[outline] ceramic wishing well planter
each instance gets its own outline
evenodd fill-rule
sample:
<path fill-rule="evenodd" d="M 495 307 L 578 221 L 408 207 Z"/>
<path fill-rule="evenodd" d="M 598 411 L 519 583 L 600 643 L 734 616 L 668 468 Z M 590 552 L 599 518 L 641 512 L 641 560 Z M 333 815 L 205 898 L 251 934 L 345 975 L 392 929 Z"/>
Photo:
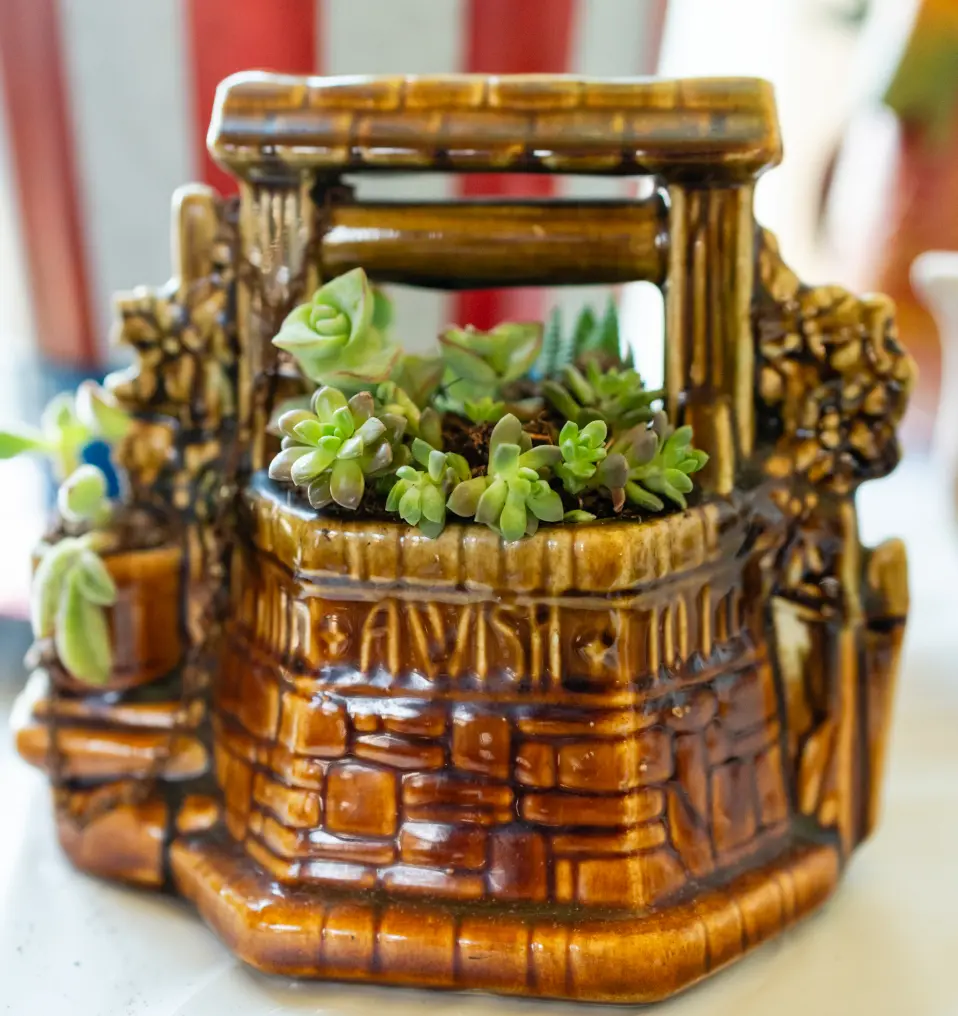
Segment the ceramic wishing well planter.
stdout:
<path fill-rule="evenodd" d="M 897 340 L 890 301 L 801 284 L 752 217 L 753 183 L 782 153 L 770 87 L 759 80 L 589 81 L 567 78 L 296 78 L 244 73 L 221 85 L 209 138 L 210 152 L 241 184 L 236 201 L 192 185 L 174 196 L 174 281 L 119 299 L 120 333 L 136 364 L 107 385 L 129 418 L 119 451 L 128 506 L 155 514 L 165 536 L 146 549 L 125 544 L 129 584 L 177 562 L 110 622 L 111 644 L 77 642 L 69 605 L 40 618 L 36 669 L 19 712 L 18 746 L 53 782 L 61 843 L 80 869 L 183 895 L 241 959 L 263 970 L 288 975 L 606 1001 L 660 1000 L 712 973 L 815 909 L 829 896 L 853 850 L 873 829 L 907 596 L 903 546 L 861 547 L 855 517 L 856 486 L 892 469 L 913 367 Z M 369 283 L 403 283 L 448 289 L 638 281 L 660 284 L 666 300 L 665 390 L 649 393 L 619 347 L 614 311 L 581 318 L 574 330 L 509 322 L 490 332 L 449 328 L 436 356 L 407 357 L 391 337 L 388 302 Z M 354 173 L 408 171 L 651 174 L 657 189 L 644 200 L 418 204 L 360 202 L 347 181 Z M 107 602 L 108 584 L 90 556 L 68 557 L 57 593 Z M 146 625 L 165 623 L 178 617 L 167 671 L 156 675 Z M 97 680 L 50 680 L 74 660 Z"/>

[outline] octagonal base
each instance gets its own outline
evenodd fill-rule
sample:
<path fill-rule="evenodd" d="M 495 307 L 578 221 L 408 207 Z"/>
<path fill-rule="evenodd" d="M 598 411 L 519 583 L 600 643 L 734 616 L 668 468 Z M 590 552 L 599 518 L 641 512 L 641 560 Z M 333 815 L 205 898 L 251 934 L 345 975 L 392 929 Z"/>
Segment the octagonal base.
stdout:
<path fill-rule="evenodd" d="M 768 863 L 690 901 L 644 914 L 624 912 L 593 917 L 580 908 L 417 902 L 382 894 L 291 888 L 279 885 L 236 846 L 211 836 L 173 842 L 171 853 L 172 872 L 180 892 L 195 904 L 209 925 L 242 960 L 265 972 L 291 976 L 452 989 L 475 989 L 501 993 L 595 1001 L 642 1003 L 664 999 L 716 971 L 823 904 L 838 881 L 840 862 L 834 845 L 797 844 Z"/>

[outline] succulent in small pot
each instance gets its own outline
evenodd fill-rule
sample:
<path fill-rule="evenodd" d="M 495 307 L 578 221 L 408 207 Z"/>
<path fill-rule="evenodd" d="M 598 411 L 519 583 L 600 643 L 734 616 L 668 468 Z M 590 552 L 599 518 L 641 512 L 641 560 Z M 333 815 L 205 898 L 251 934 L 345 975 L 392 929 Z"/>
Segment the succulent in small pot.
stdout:
<path fill-rule="evenodd" d="M 287 316 L 272 343 L 295 358 L 306 377 L 322 385 L 333 385 L 350 392 L 378 384 L 388 379 L 400 356 L 400 349 L 388 335 L 374 324 L 375 297 L 364 270 L 357 268 L 335 278 L 318 289 L 309 302 L 299 305 Z"/>
<path fill-rule="evenodd" d="M 31 619 L 35 636 L 40 639 L 53 638 L 59 660 L 69 673 L 82 684 L 98 686 L 106 684 L 112 671 L 113 655 L 105 608 L 116 603 L 117 592 L 115 583 L 98 552 L 109 542 L 102 532 L 94 529 L 78 537 L 67 536 L 45 550 L 34 575 L 31 604 Z M 80 466 L 64 483 L 58 492 L 58 507 L 65 521 L 74 525 L 102 526 L 109 520 L 111 509 L 106 497 L 107 478 L 93 465 Z"/>
<path fill-rule="evenodd" d="M 269 475 L 272 479 L 292 482 L 295 486 L 305 487 L 310 504 L 315 508 L 321 508 L 333 502 L 344 508 L 355 510 L 362 500 L 367 480 L 395 470 L 402 462 L 404 447 L 399 444 L 406 425 L 406 418 L 387 413 L 376 414 L 375 400 L 369 392 L 360 392 L 348 399 L 339 389 L 324 385 L 312 398 L 312 410 L 291 410 L 279 418 L 278 425 L 283 437 L 281 450 L 270 464 Z"/>
<path fill-rule="evenodd" d="M 648 422 L 653 416 L 652 404 L 663 396 L 661 391 L 646 391 L 640 375 L 630 367 L 611 367 L 603 369 L 598 359 L 586 359 L 583 372 L 577 365 L 568 364 L 561 370 L 558 379 L 547 379 L 542 384 L 543 395 L 559 414 L 582 427 L 595 420 L 602 420 L 614 431 L 630 428 L 638 423 Z"/>
<path fill-rule="evenodd" d="M 417 526 L 423 534 L 431 538 L 438 536 L 444 528 L 447 510 L 447 497 L 458 484 L 470 479 L 470 468 L 462 456 L 437 450 L 418 437 L 412 444 L 412 457 L 423 469 L 406 464 L 397 470 L 395 482 L 390 489 L 385 510 L 398 513 L 407 524 Z"/>
<path fill-rule="evenodd" d="M 662 511 L 665 506 L 664 497 L 682 509 L 687 507 L 685 495 L 694 488 L 690 475 L 701 469 L 708 461 L 708 454 L 691 446 L 693 431 L 688 425 L 674 430 L 663 411 L 655 414 L 650 427 L 640 425 L 626 432 L 611 443 L 610 454 L 623 455 L 627 466 L 627 476 L 618 497 L 624 496 L 631 503 L 655 512 Z"/>
<path fill-rule="evenodd" d="M 559 460 L 561 452 L 556 446 L 542 445 L 532 448 L 530 439 L 515 416 L 509 413 L 498 422 L 491 435 L 488 474 L 458 484 L 449 496 L 448 508 L 460 517 L 474 517 L 475 521 L 486 525 L 507 540 L 517 540 L 536 531 L 540 521 L 557 522 L 563 518 L 563 507 L 560 497 L 543 477 Z"/>

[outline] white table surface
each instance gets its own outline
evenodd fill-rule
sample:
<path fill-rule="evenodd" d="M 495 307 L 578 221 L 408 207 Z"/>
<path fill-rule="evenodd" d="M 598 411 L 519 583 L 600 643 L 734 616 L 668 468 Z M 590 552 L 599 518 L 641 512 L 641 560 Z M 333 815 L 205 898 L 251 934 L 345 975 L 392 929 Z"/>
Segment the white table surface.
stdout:
<path fill-rule="evenodd" d="M 864 537 L 870 542 L 897 533 L 907 538 L 911 560 L 912 614 L 898 694 L 882 825 L 875 838 L 858 852 L 836 896 L 819 914 L 762 948 L 732 968 L 655 1011 L 672 1016 L 958 1016 L 958 536 L 945 495 L 924 463 L 905 463 L 891 479 L 867 487 L 860 500 Z M 318 982 L 294 983 L 253 973 L 233 958 L 187 906 L 176 901 L 99 882 L 71 871 L 56 848 L 44 779 L 19 761 L 5 743 L 0 749 L 0 783 L 4 801 L 0 827 L 0 1013 L 36 1016 L 263 1016 L 280 1013 L 361 1016 L 382 1007 L 393 1016 L 427 1016 L 434 1013 L 487 1014 L 613 1012 L 623 1009 Z"/>

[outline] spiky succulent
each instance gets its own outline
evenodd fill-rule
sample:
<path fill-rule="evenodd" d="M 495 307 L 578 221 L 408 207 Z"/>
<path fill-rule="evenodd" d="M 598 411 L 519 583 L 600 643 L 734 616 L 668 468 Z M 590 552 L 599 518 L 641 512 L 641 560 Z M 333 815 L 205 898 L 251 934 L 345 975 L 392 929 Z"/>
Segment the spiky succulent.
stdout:
<path fill-rule="evenodd" d="M 647 391 L 639 374 L 632 368 L 611 368 L 603 370 L 598 359 L 587 359 L 583 370 L 572 364 L 566 365 L 557 379 L 548 379 L 542 383 L 542 390 L 545 397 L 562 416 L 582 427 L 595 420 L 605 421 L 612 431 L 630 428 L 636 424 L 649 421 L 653 414 L 652 405 L 663 393 L 656 391 Z"/>
<path fill-rule="evenodd" d="M 417 526 L 423 534 L 431 538 L 437 537 L 444 527 L 449 493 L 460 483 L 469 479 L 470 471 L 468 464 L 462 456 L 437 450 L 419 437 L 412 442 L 412 456 L 425 469 L 418 469 L 411 465 L 401 466 L 397 471 L 397 480 L 390 489 L 385 510 L 398 513 L 408 524 Z"/>
<path fill-rule="evenodd" d="M 490 437 L 488 474 L 460 483 L 453 491 L 448 502 L 449 509 L 461 517 L 471 517 L 502 535 L 505 540 L 515 540 L 535 532 L 540 521 L 557 522 L 562 519 L 563 509 L 560 497 L 543 477 L 562 455 L 557 446 L 543 445 L 532 448 L 530 439 L 515 416 L 507 413 L 497 424 Z"/>
<path fill-rule="evenodd" d="M 388 335 L 373 323 L 376 300 L 364 270 L 357 268 L 330 281 L 317 290 L 309 302 L 299 305 L 287 316 L 273 340 L 274 345 L 290 353 L 297 361 L 304 374 L 313 381 L 351 391 L 377 384 L 387 379 L 399 359 L 400 349 Z"/>
<path fill-rule="evenodd" d="M 291 410 L 279 418 L 278 425 L 283 436 L 282 449 L 270 463 L 269 477 L 305 487 L 310 504 L 317 510 L 333 502 L 347 509 L 357 509 L 363 496 L 366 480 L 380 476 L 402 464 L 399 458 L 401 437 L 405 428 L 405 419 L 388 413 L 377 414 L 373 396 L 367 392 L 358 393 L 348 400 L 340 390 L 327 385 L 316 392 L 311 401 L 312 410 Z"/>
<path fill-rule="evenodd" d="M 687 505 L 685 495 L 693 489 L 693 483 L 689 476 L 701 469 L 709 461 L 706 453 L 691 446 L 693 431 L 689 425 L 675 429 L 670 425 L 664 412 L 655 413 L 651 426 L 638 425 L 614 441 L 609 454 L 621 454 L 627 463 L 627 477 L 621 491 L 613 491 L 613 497 L 621 505 L 623 497 L 634 504 L 655 512 L 662 511 L 665 506 L 663 497 L 684 509 Z"/>
<path fill-rule="evenodd" d="M 594 420 L 580 429 L 576 423 L 567 420 L 559 435 L 559 447 L 563 458 L 555 465 L 555 473 L 568 493 L 576 495 L 588 489 L 603 487 L 611 490 L 622 487 L 626 480 L 627 467 L 624 457 L 618 453 L 610 455 L 605 447 L 607 427 L 604 421 Z"/>
<path fill-rule="evenodd" d="M 564 331 L 560 307 L 554 308 L 545 329 L 541 352 L 531 371 L 532 377 L 545 378 L 558 374 L 569 364 L 596 357 L 608 363 L 620 362 L 629 365 L 621 356 L 618 314 L 615 302 L 610 296 L 602 317 L 598 318 L 590 306 L 583 307 L 571 332 Z"/>

